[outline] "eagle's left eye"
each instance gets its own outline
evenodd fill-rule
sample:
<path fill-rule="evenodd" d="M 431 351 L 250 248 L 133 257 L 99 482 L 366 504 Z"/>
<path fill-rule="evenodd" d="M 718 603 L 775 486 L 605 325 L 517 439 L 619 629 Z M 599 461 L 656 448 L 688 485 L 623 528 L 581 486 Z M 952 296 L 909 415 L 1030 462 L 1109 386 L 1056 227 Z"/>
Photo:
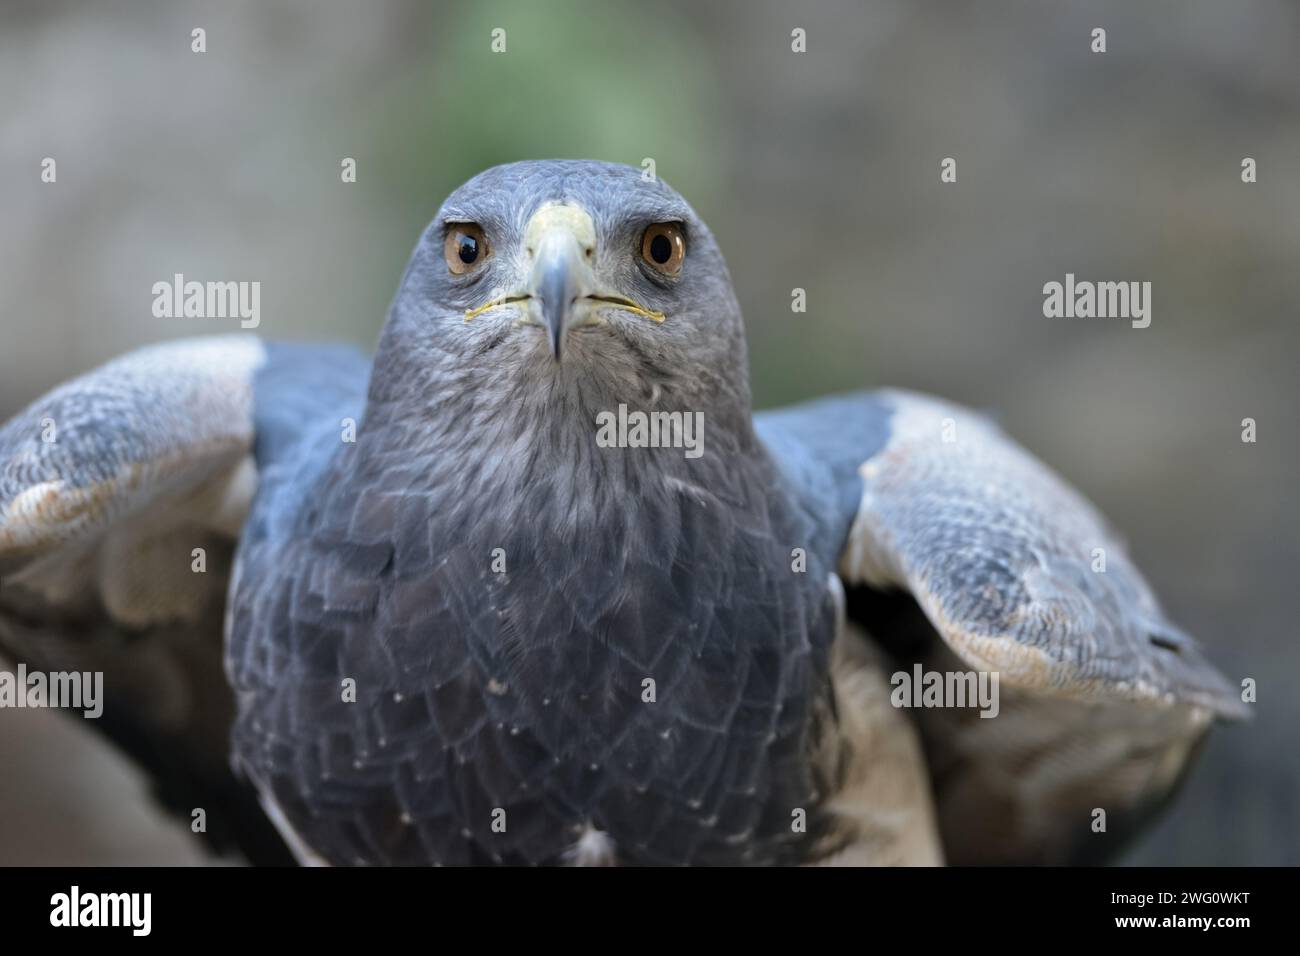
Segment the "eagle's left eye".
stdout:
<path fill-rule="evenodd" d="M 673 276 L 680 272 L 685 253 L 685 241 L 680 223 L 674 222 L 655 223 L 648 227 L 643 235 L 641 247 L 641 255 L 645 262 L 657 271 L 665 275 Z"/>
<path fill-rule="evenodd" d="M 486 259 L 490 252 L 488 244 L 481 227 L 475 223 L 452 223 L 447 230 L 444 245 L 444 256 L 450 271 L 457 275 L 465 274 L 477 267 Z"/>

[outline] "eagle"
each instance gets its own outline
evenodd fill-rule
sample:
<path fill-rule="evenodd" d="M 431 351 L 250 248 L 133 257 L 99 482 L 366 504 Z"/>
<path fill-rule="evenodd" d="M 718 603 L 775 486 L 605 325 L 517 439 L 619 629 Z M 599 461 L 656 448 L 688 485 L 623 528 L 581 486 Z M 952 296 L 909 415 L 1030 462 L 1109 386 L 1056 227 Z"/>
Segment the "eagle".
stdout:
<path fill-rule="evenodd" d="M 1240 695 L 1166 614 L 1100 513 L 984 416 L 937 398 L 899 390 L 864 391 L 754 414 L 742 316 L 718 243 L 692 207 L 660 179 L 624 165 L 567 160 L 519 162 L 487 169 L 453 192 L 416 243 L 372 358 L 350 347 L 269 342 L 249 333 L 176 340 L 127 354 L 48 393 L 0 428 L 0 646 L 29 669 L 103 672 L 102 730 L 150 773 L 158 800 L 187 817 L 203 809 L 208 841 L 256 862 L 343 865 L 508 864 L 636 865 L 1074 863 L 1108 860 L 1172 797 L 1213 722 L 1244 716 Z"/>

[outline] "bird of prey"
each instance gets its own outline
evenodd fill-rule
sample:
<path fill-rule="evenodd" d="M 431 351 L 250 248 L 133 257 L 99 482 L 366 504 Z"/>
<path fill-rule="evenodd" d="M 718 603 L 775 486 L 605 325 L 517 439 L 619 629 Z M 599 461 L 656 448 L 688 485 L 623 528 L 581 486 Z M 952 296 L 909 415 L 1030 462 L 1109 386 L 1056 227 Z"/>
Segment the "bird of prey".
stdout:
<path fill-rule="evenodd" d="M 352 864 L 810 864 L 1060 863 L 1106 859 L 1173 794 L 1210 724 L 1244 709 L 1233 688 L 1165 614 L 1112 531 L 1087 502 L 980 414 L 903 390 L 862 392 L 753 415 L 742 316 L 718 245 L 699 215 L 669 186 L 624 166 L 584 161 L 527 161 L 488 169 L 452 193 L 416 244 L 372 360 L 346 347 L 275 344 L 242 334 L 172 342 L 129 354 L 51 392 L 0 428 L 0 642 L 26 666 L 105 672 L 104 730 L 155 775 L 160 799 L 188 816 L 203 807 L 211 840 L 261 862 Z M 952 696 L 982 680 L 998 692 L 995 707 L 977 708 Z"/>

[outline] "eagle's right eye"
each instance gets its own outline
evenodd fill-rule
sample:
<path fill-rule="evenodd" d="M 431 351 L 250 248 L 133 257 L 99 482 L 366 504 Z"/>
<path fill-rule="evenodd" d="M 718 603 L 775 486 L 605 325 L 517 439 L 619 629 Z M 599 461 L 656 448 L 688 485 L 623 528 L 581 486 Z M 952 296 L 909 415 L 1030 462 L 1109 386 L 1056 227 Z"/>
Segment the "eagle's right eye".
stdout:
<path fill-rule="evenodd" d="M 458 275 L 464 274 L 479 266 L 491 253 L 482 229 L 477 223 L 453 223 L 448 227 L 444 244 L 444 256 L 451 273 Z"/>

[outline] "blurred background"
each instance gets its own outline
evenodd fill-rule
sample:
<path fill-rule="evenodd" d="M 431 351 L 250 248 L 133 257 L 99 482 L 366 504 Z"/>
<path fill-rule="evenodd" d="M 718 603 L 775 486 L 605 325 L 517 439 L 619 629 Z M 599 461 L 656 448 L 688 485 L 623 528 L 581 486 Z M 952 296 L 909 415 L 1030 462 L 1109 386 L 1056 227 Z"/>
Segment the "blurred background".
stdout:
<path fill-rule="evenodd" d="M 661 1 L 431 3 L 415 0 L 0 3 L 0 420 L 63 380 L 139 344 L 236 329 L 234 321 L 153 318 L 151 284 L 172 277 L 262 281 L 261 336 L 373 344 L 415 238 L 452 187 L 489 165 L 524 158 L 587 157 L 639 165 L 647 156 L 711 225 L 726 255 L 748 323 L 755 399 L 760 408 L 842 389 L 889 384 L 934 392 L 996 413 L 1008 431 L 1093 499 L 1121 530 L 1174 620 L 1199 637 L 1228 676 L 1258 680 L 1256 720 L 1214 732 L 1180 799 L 1125 863 L 1300 864 L 1300 644 L 1296 636 L 1300 528 L 1297 384 L 1300 295 L 1300 8 L 1290 2 L 935 3 L 906 0 L 784 3 Z M 0 863 L 143 863 L 204 861 L 185 828 L 160 819 L 131 769 L 80 723 L 47 711 L 0 711 Z M 1142 331 L 1119 319 L 1044 319 L 1041 286 L 1070 272 L 1082 279 L 1151 281 L 1154 320 Z M 1107 29 L 1107 53 L 1090 52 L 1092 28 Z M 957 159 L 957 183 L 939 182 L 944 157 Z M 1258 161 L 1258 183 L 1241 182 L 1242 158 Z M 791 313 L 792 288 L 807 289 L 807 313 Z M 42 158 L 57 160 L 57 183 L 41 183 Z M 1258 421 L 1258 442 L 1240 441 L 1244 417 Z M 356 159 L 357 183 L 340 182 L 343 158 Z M 193 28 L 206 30 L 207 53 L 190 52 Z M 792 29 L 806 29 L 807 53 L 791 52 Z M 506 53 L 490 52 L 492 29 L 506 30 Z"/>

